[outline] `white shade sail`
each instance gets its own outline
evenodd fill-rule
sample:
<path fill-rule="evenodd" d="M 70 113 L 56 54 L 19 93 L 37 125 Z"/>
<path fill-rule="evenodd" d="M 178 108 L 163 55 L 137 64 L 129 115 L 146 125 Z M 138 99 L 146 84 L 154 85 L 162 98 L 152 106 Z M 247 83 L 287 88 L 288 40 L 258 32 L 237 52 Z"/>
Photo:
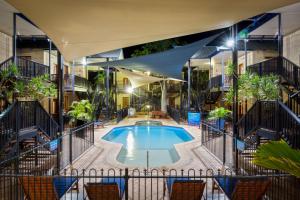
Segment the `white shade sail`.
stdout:
<path fill-rule="evenodd" d="M 143 56 L 134 57 L 126 59 L 106 62 L 91 63 L 88 65 L 97 65 L 103 67 L 120 67 L 133 70 L 146 71 L 150 71 L 150 72 L 172 78 L 181 79 L 181 75 L 182 69 L 185 63 L 194 55 L 198 58 L 207 58 L 216 51 L 216 47 L 207 47 L 205 46 L 221 34 L 217 34 L 196 42 L 169 50 L 163 52 L 155 53 Z"/>
<path fill-rule="evenodd" d="M 217 29 L 229 26 L 241 20 L 287 5 L 298 2 L 298 0 L 208 0 L 187 0 L 189 1 L 178 0 L 70 0 L 6 0 L 38 26 L 43 32 L 49 36 L 61 52 L 67 61 L 82 57 L 116 49 L 149 42 Z"/>
<path fill-rule="evenodd" d="M 153 77 L 154 76 L 149 76 L 141 72 L 133 72 L 125 69 L 117 68 L 119 71 L 121 73 L 129 79 L 131 84 L 132 88 L 136 88 L 145 85 L 155 82 L 159 82 L 159 81 L 163 80 L 163 78 Z"/>

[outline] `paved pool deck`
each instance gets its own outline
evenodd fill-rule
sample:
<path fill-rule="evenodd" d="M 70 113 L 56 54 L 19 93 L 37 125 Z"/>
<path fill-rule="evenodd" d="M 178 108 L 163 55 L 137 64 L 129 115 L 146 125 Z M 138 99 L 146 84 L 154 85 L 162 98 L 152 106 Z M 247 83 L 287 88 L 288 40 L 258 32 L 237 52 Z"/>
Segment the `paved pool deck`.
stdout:
<path fill-rule="evenodd" d="M 129 168 L 130 171 L 138 167 L 124 165 L 124 164 L 117 161 L 116 159 L 121 149 L 122 144 L 115 143 L 100 139 L 105 135 L 114 128 L 122 126 L 134 125 L 136 121 L 146 120 L 149 119 L 147 116 L 138 116 L 133 118 L 126 118 L 117 124 L 113 122 L 105 125 L 104 128 L 99 128 L 95 129 L 95 145 L 91 148 L 73 163 L 73 168 L 80 169 L 84 168 L 87 169 L 95 168 L 96 169 L 120 169 Z M 175 147 L 180 157 L 179 161 L 172 164 L 159 167 L 159 169 L 175 169 L 179 170 L 184 169 L 200 169 L 204 170 L 208 169 L 212 169 L 216 171 L 223 168 L 222 163 L 201 144 L 201 129 L 197 126 L 191 126 L 183 124 L 177 124 L 173 119 L 169 118 L 170 119 L 150 119 L 152 120 L 161 121 L 163 125 L 166 125 L 185 128 L 184 129 L 188 132 L 194 137 L 194 140 L 187 142 L 179 144 L 175 144 Z M 145 169 L 140 167 L 139 169 Z"/>
<path fill-rule="evenodd" d="M 145 168 L 139 168 L 131 166 L 127 166 L 121 163 L 116 160 L 118 154 L 123 144 L 119 144 L 103 140 L 101 138 L 115 127 L 134 125 L 136 121 L 147 120 L 148 116 L 139 116 L 134 118 L 127 118 L 117 124 L 115 123 L 106 124 L 103 128 L 99 128 L 95 129 L 95 145 L 92 147 L 74 162 L 72 167 L 79 170 L 85 169 L 87 173 L 90 169 L 95 169 L 99 173 L 102 169 L 107 173 L 109 169 L 113 169 L 117 172 L 121 169 L 129 168 L 129 174 L 135 174 L 139 169 L 139 173 L 143 174 Z M 194 140 L 187 142 L 174 145 L 180 157 L 180 160 L 172 164 L 153 169 L 147 169 L 152 170 L 158 175 L 163 173 L 163 170 L 169 170 L 174 169 L 179 171 L 183 169 L 185 174 L 190 170 L 188 169 L 203 170 L 203 174 L 211 175 L 212 169 L 216 174 L 219 169 L 224 169 L 221 162 L 204 147 L 201 144 L 201 129 L 197 126 L 190 126 L 183 124 L 177 124 L 173 119 L 154 119 L 157 121 L 161 121 L 163 125 L 166 125 L 184 128 L 187 131 L 194 137 Z M 164 195 L 164 187 L 165 183 L 163 179 L 157 179 L 156 182 L 152 182 L 152 179 L 135 179 L 131 178 L 129 182 L 129 199 L 155 199 L 168 200 L 169 198 L 168 192 Z M 217 199 L 227 199 L 225 195 L 219 192 L 219 195 L 212 197 L 212 180 L 208 179 L 206 182 L 206 189 L 204 193 L 207 198 L 212 200 Z M 71 193 L 66 194 L 66 199 L 72 199 L 73 195 L 85 196 L 82 183 L 81 181 L 79 184 L 79 192 L 75 194 Z"/>

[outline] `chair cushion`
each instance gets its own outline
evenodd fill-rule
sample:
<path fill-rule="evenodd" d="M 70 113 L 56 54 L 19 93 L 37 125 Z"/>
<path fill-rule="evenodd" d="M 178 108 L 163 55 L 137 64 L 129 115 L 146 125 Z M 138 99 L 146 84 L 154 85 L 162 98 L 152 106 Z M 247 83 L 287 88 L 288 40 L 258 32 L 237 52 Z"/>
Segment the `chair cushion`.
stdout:
<path fill-rule="evenodd" d="M 215 178 L 215 179 L 218 183 L 219 185 L 228 197 L 232 197 L 231 196 L 234 190 L 236 184 L 239 179 L 238 178 L 228 177 L 221 177 L 219 178 Z"/>
<path fill-rule="evenodd" d="M 121 199 L 125 191 L 125 182 L 124 178 L 118 178 L 112 177 L 110 178 L 103 178 L 101 181 L 101 183 L 116 183 L 118 185 L 120 193 L 120 195 Z"/>
<path fill-rule="evenodd" d="M 59 198 L 61 198 L 70 188 L 77 180 L 77 178 L 71 177 L 56 177 L 53 179 L 53 183 Z"/>

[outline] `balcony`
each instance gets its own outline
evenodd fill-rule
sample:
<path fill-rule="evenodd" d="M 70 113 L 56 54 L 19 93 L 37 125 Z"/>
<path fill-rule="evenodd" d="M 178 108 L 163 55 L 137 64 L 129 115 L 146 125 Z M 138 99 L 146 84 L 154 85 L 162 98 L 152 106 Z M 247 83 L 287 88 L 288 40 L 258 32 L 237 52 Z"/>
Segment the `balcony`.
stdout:
<path fill-rule="evenodd" d="M 228 90 L 228 88 L 229 88 L 231 84 L 231 80 L 230 76 L 225 75 L 224 78 L 224 86 L 222 83 L 222 75 L 218 75 L 216 76 L 211 78 L 209 82 L 209 88 L 212 89 L 216 89 L 218 90 L 223 88 L 224 90 Z"/>
<path fill-rule="evenodd" d="M 64 76 L 64 90 L 67 91 L 73 91 L 73 90 L 82 92 L 86 92 L 90 86 L 90 85 L 89 81 L 85 78 L 76 75 L 72 75 L 66 74 Z M 52 74 L 51 76 L 51 80 L 54 81 L 58 81 L 58 74 Z"/>

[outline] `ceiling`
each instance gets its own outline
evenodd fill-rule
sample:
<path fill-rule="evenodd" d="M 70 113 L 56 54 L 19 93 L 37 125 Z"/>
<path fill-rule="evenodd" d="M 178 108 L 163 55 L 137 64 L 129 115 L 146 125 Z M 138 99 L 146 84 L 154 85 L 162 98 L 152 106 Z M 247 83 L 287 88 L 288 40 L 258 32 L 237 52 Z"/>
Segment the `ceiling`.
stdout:
<path fill-rule="evenodd" d="M 16 0 L 6 0 L 32 21 L 44 32 L 49 36 L 68 61 L 77 58 L 111 50 L 149 42 L 217 29 L 229 26 L 242 20 L 268 11 L 298 2 L 298 0 L 255 0 L 249 1 L 231 0 L 228 7 L 228 0 L 191 0 L 187 1 L 177 0 L 93 0 L 86 1 L 82 0 L 50 0 L 46 1 L 36 0 L 28 0 L 24 1 Z"/>
<path fill-rule="evenodd" d="M 9 4 L 4 1 L 5 0 L 0 0 L 0 31 L 11 36 L 12 34 L 13 36 L 13 13 L 16 12 L 20 12 L 13 7 Z M 40 30 L 31 24 L 19 17 L 17 17 L 17 34 L 20 35 L 44 35 L 44 33 Z"/>
<path fill-rule="evenodd" d="M 281 13 L 282 29 L 282 34 L 285 35 L 289 34 L 295 31 L 296 30 L 300 29 L 300 2 L 295 4 L 287 6 L 271 11 L 272 12 L 277 13 Z M 275 17 L 260 27 L 251 32 L 250 35 L 277 35 L 278 29 L 278 17 Z"/>

